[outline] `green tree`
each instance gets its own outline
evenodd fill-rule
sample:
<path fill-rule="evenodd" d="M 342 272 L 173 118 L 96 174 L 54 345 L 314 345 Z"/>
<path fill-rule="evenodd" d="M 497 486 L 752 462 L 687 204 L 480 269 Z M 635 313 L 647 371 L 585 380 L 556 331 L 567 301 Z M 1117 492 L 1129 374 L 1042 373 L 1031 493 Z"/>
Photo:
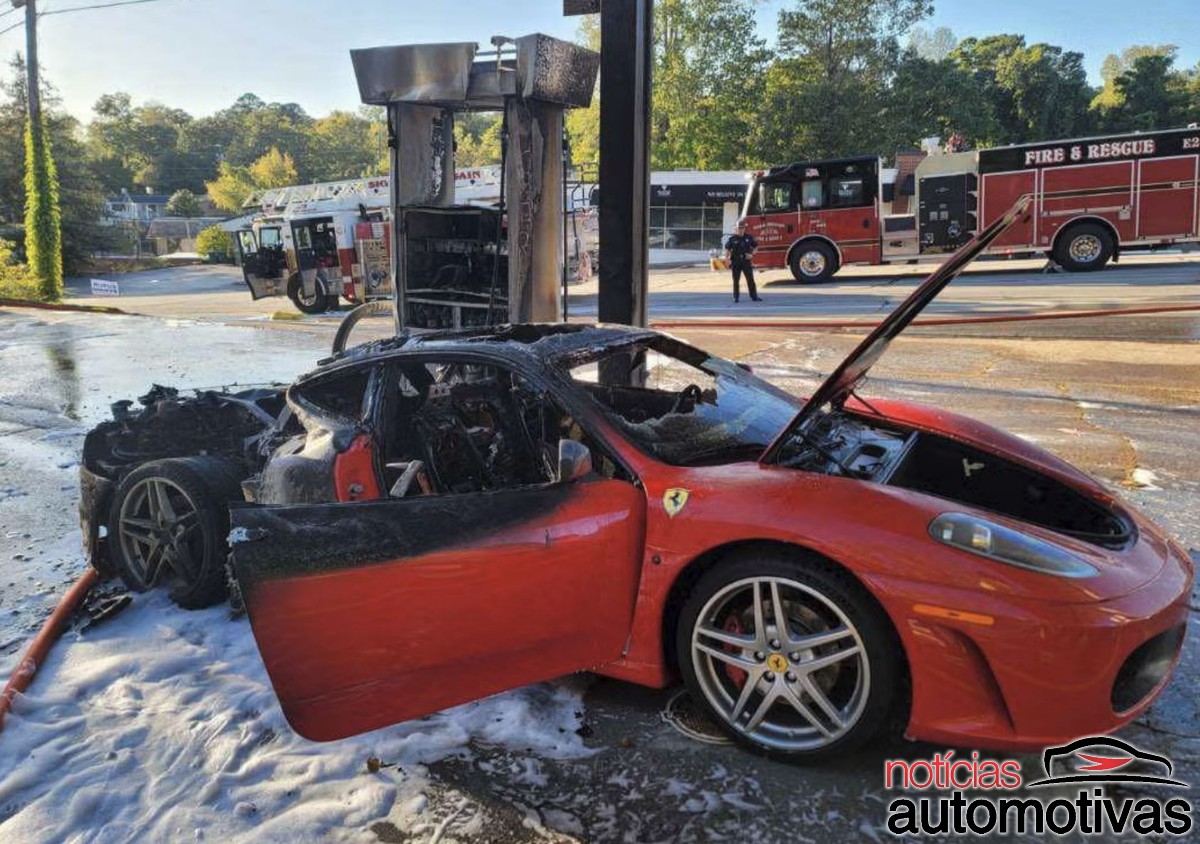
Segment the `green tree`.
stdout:
<path fill-rule="evenodd" d="M 166 213 L 171 216 L 190 218 L 200 216 L 201 212 L 199 200 L 193 192 L 185 188 L 179 190 L 172 194 L 166 206 Z"/>
<path fill-rule="evenodd" d="M 233 243 L 230 233 L 218 226 L 210 226 L 199 233 L 196 239 L 196 251 L 207 258 L 229 256 L 233 254 Z"/>
<path fill-rule="evenodd" d="M 26 193 L 25 244 L 28 265 L 38 279 L 41 298 L 47 301 L 57 301 L 62 297 L 63 283 L 62 237 L 58 176 L 44 119 L 26 121 L 25 138 L 25 189 Z"/>
<path fill-rule="evenodd" d="M 1161 45 L 1134 45 L 1125 49 L 1121 54 L 1108 54 L 1102 62 L 1101 69 L 1102 87 L 1091 103 L 1091 109 L 1102 113 L 1102 121 L 1106 114 L 1121 105 L 1123 100 L 1116 86 L 1116 79 L 1131 70 L 1136 59 L 1145 56 L 1169 56 L 1173 58 L 1177 55 L 1178 46 L 1171 44 Z"/>
<path fill-rule="evenodd" d="M 249 167 L 249 173 L 256 187 L 261 188 L 277 188 L 290 186 L 300 183 L 299 175 L 293 159 L 290 153 L 282 153 L 277 147 L 272 147 Z"/>
<path fill-rule="evenodd" d="M 960 133 L 971 147 L 996 134 L 995 118 L 973 75 L 951 59 L 936 61 L 923 58 L 910 49 L 904 55 L 896 70 L 879 116 L 881 125 L 892 135 L 884 149 L 915 145 L 923 138 L 935 136 L 945 139 L 956 133 Z"/>
<path fill-rule="evenodd" d="M 880 149 L 891 133 L 878 120 L 901 56 L 899 37 L 932 12 L 930 0 L 798 0 L 795 8 L 779 12 L 779 50 L 785 58 L 775 62 L 768 73 L 759 124 L 757 147 L 767 161 L 837 156 Z"/>
<path fill-rule="evenodd" d="M 374 124 L 382 125 L 382 119 L 371 113 L 336 111 L 327 116 L 314 121 L 310 134 L 303 168 L 309 180 L 318 182 L 357 178 L 370 173 L 381 153 Z"/>
<path fill-rule="evenodd" d="M 600 97 L 599 78 L 590 104 L 587 108 L 568 110 L 565 120 L 566 133 L 570 144 L 572 161 L 577 165 L 597 164 L 599 157 Z M 580 18 L 575 38 L 577 43 L 596 52 L 600 50 L 599 15 L 587 15 Z"/>
<path fill-rule="evenodd" d="M 1046 44 L 1026 45 L 1023 35 L 1003 34 L 979 39 L 965 38 L 950 56 L 974 76 L 982 95 L 988 102 L 996 119 L 994 137 L 984 139 L 987 144 L 1020 143 L 1084 134 L 1092 128 L 1087 109 L 1094 93 L 1087 83 L 1082 54 Z"/>
<path fill-rule="evenodd" d="M 502 116 L 497 113 L 470 113 L 457 116 L 455 123 L 456 166 L 466 167 L 496 164 L 500 162 L 501 148 Z"/>
<path fill-rule="evenodd" d="M 751 156 L 745 142 L 752 129 L 762 89 L 762 72 L 768 58 L 764 43 L 755 33 L 754 4 L 749 0 L 661 0 L 655 6 L 655 53 L 652 132 L 652 164 L 659 169 L 691 168 L 722 169 L 743 166 Z"/>
<path fill-rule="evenodd" d="M 1114 79 L 1117 105 L 1106 112 L 1106 128 L 1121 131 L 1147 131 L 1172 127 L 1186 120 L 1189 98 L 1186 77 L 1173 71 L 1173 59 L 1171 55 L 1147 54 L 1136 57 L 1130 68 Z"/>
<path fill-rule="evenodd" d="M 239 212 L 247 198 L 255 191 L 256 185 L 248 167 L 233 166 L 227 162 L 220 162 L 218 169 L 218 175 L 214 180 L 204 183 L 209 197 L 218 209 L 231 213 Z"/>

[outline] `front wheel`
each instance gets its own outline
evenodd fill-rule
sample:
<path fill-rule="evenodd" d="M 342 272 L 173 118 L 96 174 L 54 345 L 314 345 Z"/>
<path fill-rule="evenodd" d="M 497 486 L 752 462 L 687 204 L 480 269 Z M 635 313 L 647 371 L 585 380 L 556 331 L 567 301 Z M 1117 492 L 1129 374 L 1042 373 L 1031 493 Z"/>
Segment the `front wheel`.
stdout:
<path fill-rule="evenodd" d="M 817 283 L 829 280 L 838 269 L 838 258 L 833 249 L 825 243 L 818 241 L 813 241 L 796 246 L 789 260 L 789 266 L 794 278 L 801 283 Z"/>
<path fill-rule="evenodd" d="M 320 314 L 330 310 L 332 306 L 336 304 L 336 297 L 332 297 L 328 294 L 326 285 L 322 277 L 318 276 L 315 281 L 315 290 L 312 296 L 306 296 L 299 274 L 295 274 L 289 280 L 287 290 L 288 295 L 298 310 L 307 314 Z"/>
<path fill-rule="evenodd" d="M 1073 272 L 1083 272 L 1101 270 L 1114 255 L 1115 247 L 1111 233 L 1100 225 L 1091 223 L 1082 223 L 1073 226 L 1063 233 L 1055 249 L 1053 256 L 1057 263 L 1067 270 Z"/>
<path fill-rule="evenodd" d="M 753 551 L 725 559 L 702 576 L 685 599 L 675 637 L 678 662 L 685 685 L 733 739 L 755 751 L 800 761 L 813 761 L 848 752 L 890 726 L 903 700 L 903 660 L 897 636 L 881 609 L 852 577 L 821 559 L 773 551 Z"/>

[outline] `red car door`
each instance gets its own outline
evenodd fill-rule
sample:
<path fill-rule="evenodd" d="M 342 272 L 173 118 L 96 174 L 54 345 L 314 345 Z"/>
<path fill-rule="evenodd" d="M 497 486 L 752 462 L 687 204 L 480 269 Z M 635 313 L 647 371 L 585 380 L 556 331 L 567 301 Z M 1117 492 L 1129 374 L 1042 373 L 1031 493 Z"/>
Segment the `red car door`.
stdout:
<path fill-rule="evenodd" d="M 620 657 L 629 634 L 644 544 L 645 498 L 639 489 L 624 480 L 587 479 L 512 490 L 345 503 L 275 507 L 248 505 L 231 511 L 233 566 L 260 652 L 286 717 L 297 733 L 314 740 L 333 740 L 389 725 L 508 689 L 608 663 Z"/>

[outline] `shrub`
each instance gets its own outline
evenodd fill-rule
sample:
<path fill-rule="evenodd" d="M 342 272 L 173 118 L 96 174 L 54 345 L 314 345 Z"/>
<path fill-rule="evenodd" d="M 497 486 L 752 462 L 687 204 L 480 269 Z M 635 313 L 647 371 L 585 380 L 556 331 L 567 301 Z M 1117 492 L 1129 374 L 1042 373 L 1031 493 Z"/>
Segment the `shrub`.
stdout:
<path fill-rule="evenodd" d="M 218 226 L 211 226 L 201 231 L 196 238 L 196 252 L 210 259 L 217 257 L 227 257 L 232 256 L 233 250 L 232 238 L 228 232 Z"/>

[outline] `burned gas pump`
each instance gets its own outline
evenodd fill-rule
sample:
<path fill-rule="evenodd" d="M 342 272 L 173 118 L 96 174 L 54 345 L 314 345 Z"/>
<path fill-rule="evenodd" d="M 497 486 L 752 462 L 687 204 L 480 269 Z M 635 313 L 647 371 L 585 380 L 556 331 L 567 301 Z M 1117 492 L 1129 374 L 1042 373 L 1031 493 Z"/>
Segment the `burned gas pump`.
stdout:
<path fill-rule="evenodd" d="M 397 329 L 459 327 L 510 322 L 556 321 L 560 316 L 560 274 L 562 265 L 563 179 L 561 154 L 564 110 L 590 104 L 599 66 L 599 54 L 540 33 L 514 39 L 493 37 L 493 50 L 482 54 L 475 43 L 404 45 L 351 51 L 362 102 L 387 108 L 391 157 L 391 256 Z M 501 204 L 496 209 L 454 204 L 454 115 L 472 111 L 501 111 L 504 128 Z"/>

